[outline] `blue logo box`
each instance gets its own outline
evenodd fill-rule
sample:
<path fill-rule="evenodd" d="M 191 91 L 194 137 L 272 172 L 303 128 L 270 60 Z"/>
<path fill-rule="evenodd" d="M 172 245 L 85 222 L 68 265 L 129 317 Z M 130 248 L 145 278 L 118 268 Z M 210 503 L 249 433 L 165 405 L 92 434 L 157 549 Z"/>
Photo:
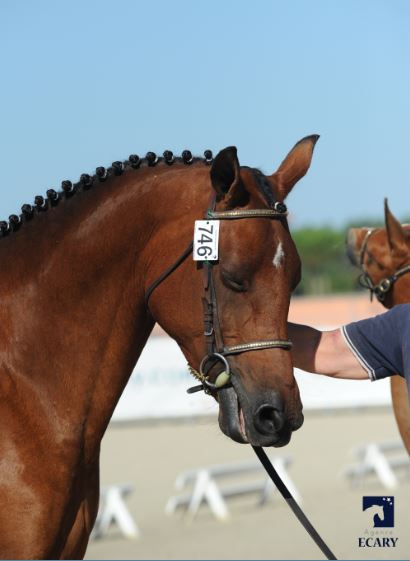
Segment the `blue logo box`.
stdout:
<path fill-rule="evenodd" d="M 380 528 L 390 528 L 394 527 L 394 496 L 363 496 L 362 510 L 368 514 L 373 516 L 373 527 Z"/>

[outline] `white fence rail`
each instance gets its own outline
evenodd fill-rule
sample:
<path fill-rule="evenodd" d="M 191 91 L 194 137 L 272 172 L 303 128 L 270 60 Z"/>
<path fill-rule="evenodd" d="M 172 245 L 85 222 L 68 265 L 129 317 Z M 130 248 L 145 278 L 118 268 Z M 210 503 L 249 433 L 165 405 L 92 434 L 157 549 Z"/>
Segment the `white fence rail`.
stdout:
<path fill-rule="evenodd" d="M 194 518 L 198 512 L 201 504 L 206 504 L 214 516 L 222 522 L 229 518 L 228 500 L 237 497 L 247 495 L 257 495 L 257 505 L 262 506 L 277 490 L 273 483 L 265 474 L 263 466 L 258 461 L 246 461 L 219 465 L 209 466 L 187 471 L 180 474 L 175 481 L 175 488 L 179 491 L 185 491 L 185 493 L 173 496 L 168 500 L 165 510 L 166 514 L 172 514 L 182 507 L 190 518 Z M 291 463 L 289 457 L 275 457 L 270 460 L 283 481 L 297 501 L 301 501 L 300 495 L 288 472 L 288 468 Z"/>
<path fill-rule="evenodd" d="M 370 476 L 375 476 L 382 484 L 386 488 L 391 490 L 397 488 L 398 484 L 397 469 L 405 469 L 410 476 L 410 459 L 400 439 L 380 442 L 371 442 L 363 444 L 355 448 L 352 452 L 356 459 L 356 463 L 347 466 L 344 470 L 344 475 L 351 480 L 352 485 L 356 486 Z"/>
<path fill-rule="evenodd" d="M 137 539 L 140 535 L 138 527 L 128 509 L 125 502 L 125 498 L 133 491 L 134 487 L 130 484 L 123 484 L 119 485 L 114 485 L 101 488 L 99 509 L 97 517 L 91 537 L 93 539 L 100 539 L 106 536 L 111 526 L 115 526 L 120 531 L 122 535 L 129 539 Z"/>

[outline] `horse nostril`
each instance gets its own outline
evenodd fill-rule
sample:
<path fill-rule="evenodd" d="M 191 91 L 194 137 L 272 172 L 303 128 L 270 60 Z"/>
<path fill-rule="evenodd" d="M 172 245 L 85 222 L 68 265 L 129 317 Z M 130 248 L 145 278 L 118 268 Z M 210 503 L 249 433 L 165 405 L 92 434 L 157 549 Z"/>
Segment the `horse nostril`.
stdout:
<path fill-rule="evenodd" d="M 285 423 L 284 412 L 270 405 L 266 404 L 259 407 L 254 416 L 254 422 L 255 426 L 259 432 L 265 435 L 270 435 L 274 433 L 279 432 L 283 427 Z"/>

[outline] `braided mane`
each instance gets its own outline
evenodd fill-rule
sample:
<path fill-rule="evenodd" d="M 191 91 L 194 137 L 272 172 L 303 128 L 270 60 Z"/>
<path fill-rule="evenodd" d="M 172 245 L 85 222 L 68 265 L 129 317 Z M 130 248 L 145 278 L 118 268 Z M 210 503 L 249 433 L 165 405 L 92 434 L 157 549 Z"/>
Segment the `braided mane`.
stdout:
<path fill-rule="evenodd" d="M 189 150 L 184 150 L 180 157 L 175 157 L 171 150 L 166 150 L 161 157 L 153 152 L 149 152 L 142 158 L 135 154 L 131 154 L 127 160 L 123 161 L 114 161 L 110 167 L 106 168 L 101 166 L 96 168 L 95 174 L 91 175 L 85 173 L 81 174 L 79 181 L 73 184 L 70 180 L 63 180 L 61 184 L 61 191 L 57 191 L 53 189 L 48 189 L 45 197 L 37 195 L 34 200 L 34 205 L 28 204 L 22 204 L 20 215 L 14 214 L 10 215 L 8 221 L 0 221 L 0 235 L 4 237 L 20 229 L 23 224 L 31 220 L 38 214 L 46 211 L 50 208 L 58 205 L 60 201 L 71 197 L 80 192 L 88 190 L 96 184 L 104 182 L 111 177 L 115 176 L 119 176 L 128 169 L 132 169 L 136 170 L 142 167 L 154 167 L 160 164 L 171 166 L 175 163 L 182 163 L 186 165 L 190 165 L 201 162 L 209 166 L 213 160 L 213 156 L 211 150 L 205 150 L 203 157 L 194 157 Z"/>

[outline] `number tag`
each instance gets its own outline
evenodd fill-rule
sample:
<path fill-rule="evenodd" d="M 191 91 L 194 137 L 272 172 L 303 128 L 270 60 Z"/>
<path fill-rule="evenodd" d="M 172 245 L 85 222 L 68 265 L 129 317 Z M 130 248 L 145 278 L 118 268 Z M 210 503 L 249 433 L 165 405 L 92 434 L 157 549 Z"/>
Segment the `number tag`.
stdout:
<path fill-rule="evenodd" d="M 195 223 L 193 253 L 193 259 L 196 261 L 213 261 L 218 260 L 219 222 L 218 220 L 197 220 Z"/>

